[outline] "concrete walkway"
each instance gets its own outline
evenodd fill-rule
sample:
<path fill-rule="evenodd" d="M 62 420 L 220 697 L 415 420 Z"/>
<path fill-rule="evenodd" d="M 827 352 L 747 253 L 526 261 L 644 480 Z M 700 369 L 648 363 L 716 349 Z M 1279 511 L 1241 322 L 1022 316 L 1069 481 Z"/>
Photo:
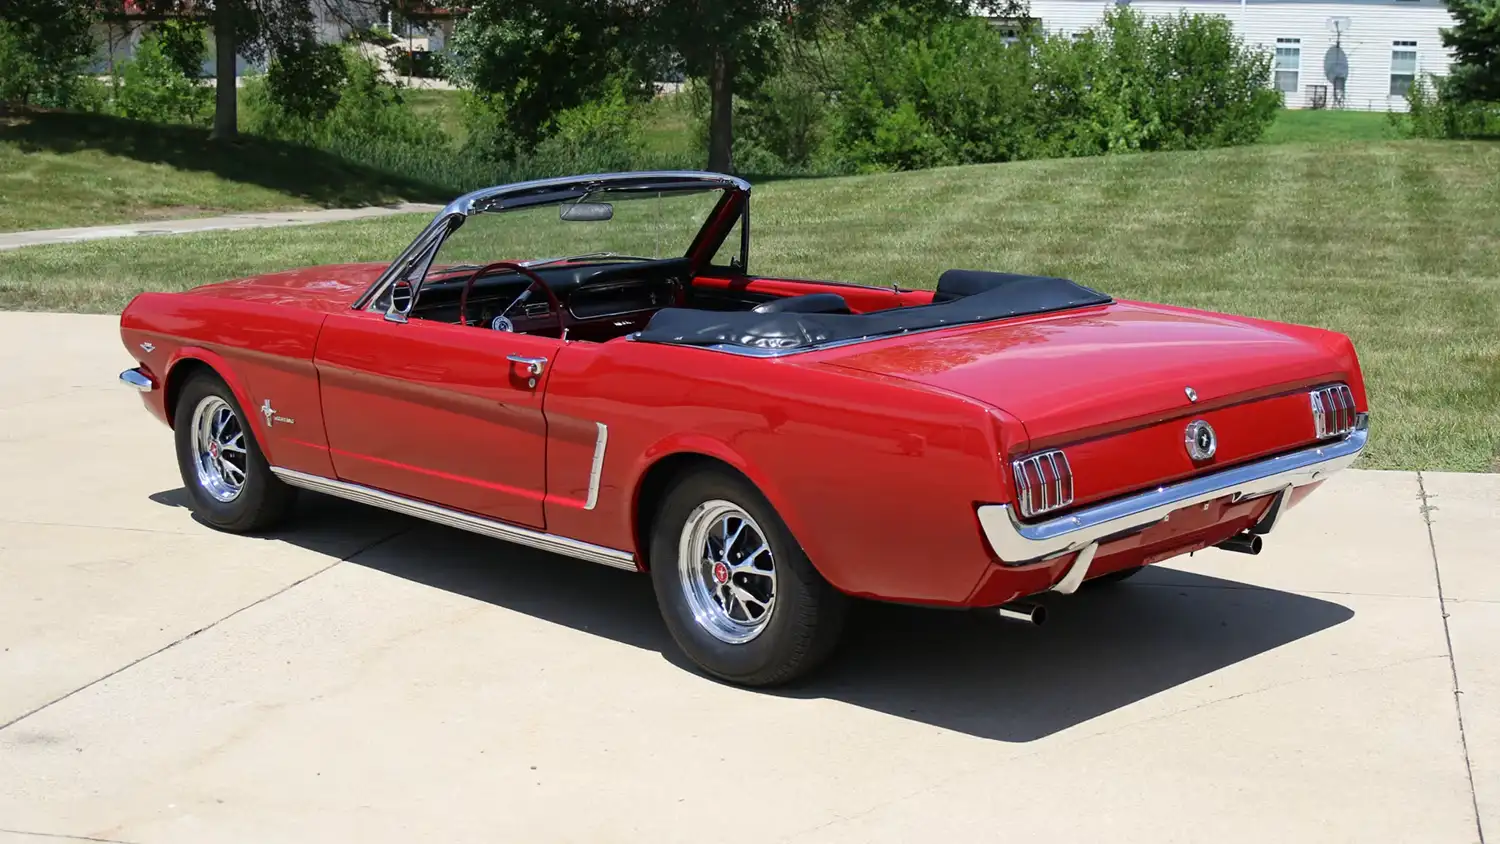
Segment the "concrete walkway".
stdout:
<path fill-rule="evenodd" d="M 106 226 L 0 233 L 0 251 L 28 246 L 115 238 L 177 234 L 211 231 L 306 225 L 386 216 L 413 212 L 436 213 L 442 206 L 428 204 L 403 203 L 393 206 L 376 206 L 348 209 L 330 209 L 303 211 L 247 213 L 169 221 L 154 221 Z"/>
<path fill-rule="evenodd" d="M 1211 551 L 1155 568 L 1123 586 L 1055 600 L 1049 625 L 1035 630 L 969 614 L 866 607 L 830 670 L 801 687 L 767 694 L 711 683 L 681 663 L 658 620 L 647 579 L 308 495 L 295 525 L 272 537 L 233 537 L 204 528 L 188 516 L 169 435 L 115 379 L 130 364 L 111 317 L 1 314 L 0 411 L 0 841 L 221 842 L 779 842 L 1037 841 L 1471 844 L 1500 830 L 1500 475 L 1348 471 L 1292 512 L 1258 558 Z"/>

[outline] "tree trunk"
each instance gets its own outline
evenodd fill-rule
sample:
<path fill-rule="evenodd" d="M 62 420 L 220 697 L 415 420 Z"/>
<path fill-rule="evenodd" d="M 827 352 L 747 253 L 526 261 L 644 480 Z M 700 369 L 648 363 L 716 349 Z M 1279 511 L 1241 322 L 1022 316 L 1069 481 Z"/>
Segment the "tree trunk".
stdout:
<path fill-rule="evenodd" d="M 709 82 L 711 101 L 709 135 L 708 170 L 728 173 L 732 166 L 732 142 L 733 138 L 732 115 L 734 60 L 721 51 L 715 54 L 710 73 Z"/>
<path fill-rule="evenodd" d="M 213 127 L 210 138 L 214 140 L 234 140 L 237 136 L 237 103 L 236 64 L 237 42 L 229 0 L 218 0 L 213 23 L 215 38 L 216 98 Z"/>

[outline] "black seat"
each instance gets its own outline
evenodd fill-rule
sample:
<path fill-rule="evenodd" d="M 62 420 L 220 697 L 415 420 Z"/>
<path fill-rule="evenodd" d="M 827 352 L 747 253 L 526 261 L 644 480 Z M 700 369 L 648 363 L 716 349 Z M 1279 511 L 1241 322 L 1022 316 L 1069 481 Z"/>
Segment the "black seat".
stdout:
<path fill-rule="evenodd" d="M 762 303 L 752 309 L 752 313 L 811 313 L 848 314 L 852 313 L 843 297 L 833 293 L 813 293 L 781 298 Z"/>

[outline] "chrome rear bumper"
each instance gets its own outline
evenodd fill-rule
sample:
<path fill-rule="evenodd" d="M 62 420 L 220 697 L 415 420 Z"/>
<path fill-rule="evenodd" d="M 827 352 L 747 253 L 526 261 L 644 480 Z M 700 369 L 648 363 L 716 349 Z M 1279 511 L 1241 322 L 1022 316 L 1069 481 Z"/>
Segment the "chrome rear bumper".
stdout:
<path fill-rule="evenodd" d="M 1050 520 L 1028 524 L 1019 521 L 1012 505 L 987 505 L 977 508 L 980 521 L 990 546 L 1006 565 L 1019 565 L 1083 549 L 1102 540 L 1148 527 L 1184 507 L 1232 495 L 1236 501 L 1276 493 L 1322 480 L 1353 462 L 1365 445 L 1368 437 L 1368 419 L 1362 413 L 1353 431 L 1340 440 L 1251 463 L 1089 507 Z M 1285 506 L 1277 506 L 1276 518 Z"/>

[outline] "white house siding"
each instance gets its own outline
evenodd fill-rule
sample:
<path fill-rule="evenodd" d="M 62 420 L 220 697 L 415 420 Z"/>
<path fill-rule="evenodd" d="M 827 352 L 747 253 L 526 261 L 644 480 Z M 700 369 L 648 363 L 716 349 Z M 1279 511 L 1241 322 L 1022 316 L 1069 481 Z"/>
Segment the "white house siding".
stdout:
<path fill-rule="evenodd" d="M 1215 14 L 1228 18 L 1245 41 L 1274 51 L 1278 38 L 1300 38 L 1300 68 L 1296 91 L 1284 94 L 1287 107 L 1298 108 L 1312 106 L 1312 85 L 1327 86 L 1327 106 L 1334 106 L 1334 84 L 1325 72 L 1325 60 L 1337 45 L 1348 59 L 1343 108 L 1366 110 L 1406 110 L 1405 97 L 1390 95 L 1393 49 L 1416 49 L 1418 74 L 1446 74 L 1452 57 L 1442 44 L 1439 30 L 1455 23 L 1440 0 L 1350 0 L 1320 3 L 1297 0 L 1204 0 L 1182 3 L 1136 0 L 1128 5 L 1148 15 Z M 1109 0 L 1032 0 L 1029 14 L 1048 31 L 1070 35 L 1099 24 L 1106 10 L 1115 4 Z M 1348 18 L 1349 30 L 1339 37 L 1330 29 L 1330 19 Z M 1415 48 L 1394 46 L 1396 41 L 1415 41 Z"/>

